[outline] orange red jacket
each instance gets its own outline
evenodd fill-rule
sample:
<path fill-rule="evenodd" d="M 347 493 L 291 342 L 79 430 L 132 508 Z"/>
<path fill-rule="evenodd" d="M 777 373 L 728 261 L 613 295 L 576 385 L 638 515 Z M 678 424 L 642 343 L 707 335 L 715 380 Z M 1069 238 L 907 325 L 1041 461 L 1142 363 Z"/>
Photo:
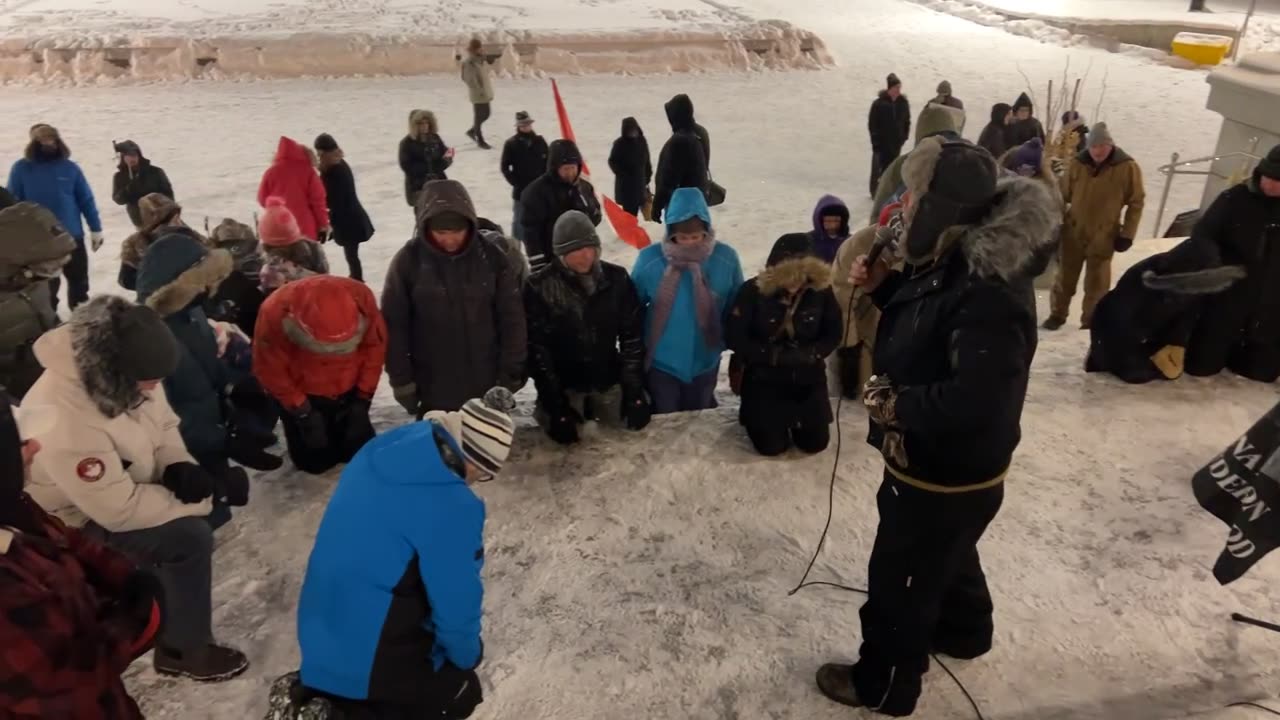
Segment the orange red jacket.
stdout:
<path fill-rule="evenodd" d="M 309 239 L 318 240 L 319 229 L 331 227 L 325 188 L 305 148 L 291 138 L 281 137 L 273 163 L 263 174 L 258 193 L 259 206 L 266 207 L 267 197 L 278 196 L 284 199 L 287 207 L 295 217 L 302 234 Z"/>

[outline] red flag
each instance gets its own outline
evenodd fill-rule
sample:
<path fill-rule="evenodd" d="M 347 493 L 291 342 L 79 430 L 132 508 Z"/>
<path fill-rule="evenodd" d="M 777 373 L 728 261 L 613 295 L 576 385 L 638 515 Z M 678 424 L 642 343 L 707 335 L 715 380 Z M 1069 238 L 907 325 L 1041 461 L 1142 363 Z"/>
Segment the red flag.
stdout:
<path fill-rule="evenodd" d="M 619 238 L 636 249 L 642 249 L 652 243 L 646 230 L 641 227 L 639 218 L 627 212 L 613 200 L 607 196 L 600 194 L 605 213 Z M 552 85 L 557 115 L 559 121 L 562 137 L 573 142 L 577 142 L 556 81 L 553 77 Z M 590 172 L 584 157 L 583 162 L 583 175 L 589 178 Z"/>

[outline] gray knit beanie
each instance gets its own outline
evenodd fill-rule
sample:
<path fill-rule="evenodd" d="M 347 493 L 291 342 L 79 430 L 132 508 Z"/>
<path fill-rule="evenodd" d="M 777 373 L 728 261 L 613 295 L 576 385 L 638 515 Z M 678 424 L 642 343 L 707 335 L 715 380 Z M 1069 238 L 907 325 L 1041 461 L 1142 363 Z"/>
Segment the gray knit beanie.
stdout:
<path fill-rule="evenodd" d="M 577 210 L 569 210 L 558 218 L 553 229 L 552 243 L 554 256 L 562 257 L 576 250 L 589 247 L 600 248 L 601 242 L 594 226 L 588 216 Z"/>

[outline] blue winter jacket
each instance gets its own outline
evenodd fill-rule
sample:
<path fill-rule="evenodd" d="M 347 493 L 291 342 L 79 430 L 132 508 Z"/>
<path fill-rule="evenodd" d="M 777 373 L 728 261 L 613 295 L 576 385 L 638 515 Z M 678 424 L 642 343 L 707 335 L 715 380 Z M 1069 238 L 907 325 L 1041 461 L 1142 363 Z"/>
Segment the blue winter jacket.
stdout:
<path fill-rule="evenodd" d="M 443 461 L 438 440 L 457 458 L 463 457 L 456 441 L 437 422 L 420 421 L 385 432 L 368 442 L 344 469 L 320 524 L 303 583 L 298 610 L 298 636 L 302 659 L 301 676 L 304 686 L 344 698 L 401 704 L 419 704 L 430 691 L 433 673 L 472 669 L 481 661 L 481 628 L 484 504 Z"/>
<path fill-rule="evenodd" d="M 653 368 L 675 377 L 685 384 L 697 377 L 718 368 L 724 347 L 723 341 L 715 347 L 708 347 L 697 324 L 692 277 L 686 272 L 681 279 L 675 302 L 661 337 L 657 342 L 653 355 Z M 717 242 L 711 255 L 702 266 L 704 277 L 714 296 L 717 310 L 723 319 L 744 279 L 737 252 L 725 243 Z M 653 304 L 668 263 L 660 245 L 652 245 L 641 251 L 636 261 L 632 274 L 641 303 L 646 307 L 646 337 L 653 321 Z M 695 188 L 680 188 L 674 192 L 665 214 L 667 239 L 672 235 L 671 226 L 694 217 L 700 218 L 711 228 L 711 217 L 702 192 Z"/>
<path fill-rule="evenodd" d="M 87 220 L 90 231 L 101 232 L 102 228 L 100 217 L 91 188 L 79 166 L 68 158 L 43 161 L 20 159 L 12 166 L 8 182 L 8 190 L 17 200 L 33 202 L 52 211 L 64 229 L 76 239 L 83 240 L 85 233 L 81 220 L 82 215 Z"/>

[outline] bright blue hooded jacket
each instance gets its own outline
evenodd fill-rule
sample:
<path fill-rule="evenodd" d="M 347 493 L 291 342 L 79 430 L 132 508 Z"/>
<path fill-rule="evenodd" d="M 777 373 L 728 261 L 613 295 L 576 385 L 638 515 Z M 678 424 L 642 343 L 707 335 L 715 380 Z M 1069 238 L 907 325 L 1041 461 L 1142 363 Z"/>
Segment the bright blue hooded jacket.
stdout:
<path fill-rule="evenodd" d="M 45 160 L 20 159 L 12 166 L 8 182 L 8 190 L 17 200 L 33 202 L 51 211 L 65 230 L 80 242 L 84 239 L 85 233 L 81 218 L 82 214 L 87 221 L 91 231 L 101 232 L 102 228 L 99 214 L 92 191 L 80 167 L 68 158 Z"/>
<path fill-rule="evenodd" d="M 653 368 L 675 377 L 685 384 L 697 377 L 718 368 L 724 347 L 723 340 L 717 347 L 710 347 L 704 342 L 697 323 L 692 277 L 686 272 L 681 279 L 674 304 L 666 325 L 653 353 Z M 723 319 L 744 279 L 741 264 L 736 251 L 728 245 L 717 242 L 710 257 L 701 265 L 705 280 L 715 299 L 717 311 Z M 661 245 L 652 245 L 642 250 L 631 273 L 642 304 L 646 309 L 646 336 L 653 321 L 653 303 L 668 264 Z M 711 229 L 711 216 L 702 192 L 695 188 L 680 188 L 674 192 L 664 217 L 666 224 L 664 242 L 669 242 L 673 225 L 695 217 L 702 219 Z"/>
<path fill-rule="evenodd" d="M 298 638 L 302 656 L 301 679 L 305 687 L 346 698 L 400 704 L 419 704 L 432 685 L 433 673 L 473 669 L 482 658 L 481 627 L 484 503 L 442 459 L 440 446 L 457 458 L 463 457 L 456 441 L 437 422 L 420 421 L 383 433 L 366 444 L 345 468 L 322 519 L 307 568 L 298 608 Z"/>

